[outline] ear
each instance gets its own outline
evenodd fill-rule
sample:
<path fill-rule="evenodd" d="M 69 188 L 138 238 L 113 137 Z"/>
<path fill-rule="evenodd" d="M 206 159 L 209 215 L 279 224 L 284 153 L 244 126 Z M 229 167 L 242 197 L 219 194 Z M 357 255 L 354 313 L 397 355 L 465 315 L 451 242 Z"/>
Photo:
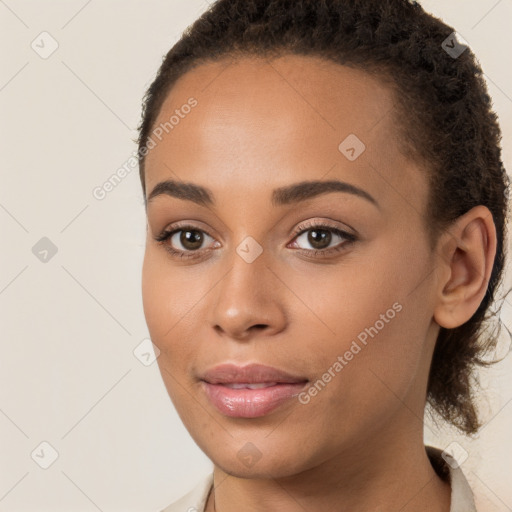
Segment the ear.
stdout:
<path fill-rule="evenodd" d="M 496 254 L 496 230 L 491 212 L 483 204 L 475 207 L 455 221 L 440 238 L 437 250 L 437 275 L 439 275 L 436 305 L 434 311 L 434 319 L 441 326 L 449 329 L 457 327 L 469 320 L 478 308 L 486 293 Z"/>

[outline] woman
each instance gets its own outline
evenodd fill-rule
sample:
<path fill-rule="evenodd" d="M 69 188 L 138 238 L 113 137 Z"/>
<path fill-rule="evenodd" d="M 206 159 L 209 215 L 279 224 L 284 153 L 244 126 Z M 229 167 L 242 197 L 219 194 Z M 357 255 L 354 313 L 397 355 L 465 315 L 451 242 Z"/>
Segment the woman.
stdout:
<path fill-rule="evenodd" d="M 503 273 L 506 207 L 506 174 L 501 161 L 500 130 L 476 60 L 449 27 L 406 0 L 218 0 L 185 33 L 167 55 L 145 97 L 139 137 L 140 172 L 148 220 L 142 287 L 145 316 L 153 343 L 160 349 L 159 366 L 167 391 L 191 436 L 214 464 L 214 472 L 193 491 L 164 511 L 268 511 L 337 510 L 468 512 L 476 510 L 471 489 L 455 458 L 423 443 L 425 405 L 467 435 L 476 433 L 481 425 L 474 401 L 474 369 L 498 336 L 482 329 Z"/>

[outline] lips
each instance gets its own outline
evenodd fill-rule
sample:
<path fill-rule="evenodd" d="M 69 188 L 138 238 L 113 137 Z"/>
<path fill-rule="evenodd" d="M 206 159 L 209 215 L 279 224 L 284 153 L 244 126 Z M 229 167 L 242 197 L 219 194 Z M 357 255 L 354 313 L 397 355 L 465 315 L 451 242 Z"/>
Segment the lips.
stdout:
<path fill-rule="evenodd" d="M 211 384 L 225 384 L 248 383 L 252 384 L 267 383 L 295 383 L 307 381 L 307 378 L 294 375 L 272 367 L 258 364 L 251 364 L 244 366 L 239 366 L 232 364 L 224 364 L 215 367 L 203 374 L 201 379 Z"/>
<path fill-rule="evenodd" d="M 202 387 L 211 404 L 220 412 L 228 417 L 255 418 L 268 414 L 294 397 L 298 395 L 308 382 L 307 378 L 290 374 L 272 367 L 258 364 L 252 364 L 244 366 L 239 366 L 231 364 L 223 364 L 205 372 L 201 377 Z"/>

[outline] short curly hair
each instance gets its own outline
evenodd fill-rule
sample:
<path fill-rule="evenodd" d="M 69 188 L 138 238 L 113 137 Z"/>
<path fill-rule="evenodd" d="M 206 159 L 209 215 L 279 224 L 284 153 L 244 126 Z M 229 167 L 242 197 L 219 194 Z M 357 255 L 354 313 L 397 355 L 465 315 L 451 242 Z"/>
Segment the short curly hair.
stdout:
<path fill-rule="evenodd" d="M 140 177 L 145 196 L 145 176 L 144 165 L 148 141 L 162 105 L 172 87 L 183 74 L 203 63 L 254 55 L 266 58 L 289 54 L 314 56 L 363 70 L 385 82 L 394 92 L 396 117 L 402 153 L 424 163 L 429 175 L 429 200 L 425 215 L 425 224 L 433 248 L 438 236 L 456 219 L 477 205 L 484 205 L 491 211 L 497 232 L 497 251 L 486 294 L 474 315 L 462 325 L 453 329 L 441 328 L 436 343 L 428 379 L 427 404 L 446 421 L 467 435 L 476 433 L 482 425 L 476 408 L 475 389 L 478 384 L 476 365 L 486 366 L 492 364 L 483 357 L 496 348 L 502 322 L 489 330 L 490 311 L 503 274 L 508 208 L 508 178 L 501 159 L 501 133 L 478 62 L 470 49 L 456 42 L 454 29 L 428 13 L 416 2 L 404 0 L 218 0 L 191 25 L 164 58 L 156 76 L 144 96 L 138 142 Z"/>

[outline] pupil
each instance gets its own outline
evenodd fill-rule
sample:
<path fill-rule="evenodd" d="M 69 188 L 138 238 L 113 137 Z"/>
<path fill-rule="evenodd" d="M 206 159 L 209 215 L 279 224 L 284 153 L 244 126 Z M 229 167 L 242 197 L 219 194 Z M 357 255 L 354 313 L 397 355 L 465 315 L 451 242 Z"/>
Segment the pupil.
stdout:
<path fill-rule="evenodd" d="M 331 232 L 324 230 L 313 230 L 308 237 L 308 241 L 314 246 L 320 249 L 327 247 L 330 243 L 331 239 Z M 318 241 L 319 240 L 314 237 L 320 233 L 320 247 L 317 247 Z"/>

